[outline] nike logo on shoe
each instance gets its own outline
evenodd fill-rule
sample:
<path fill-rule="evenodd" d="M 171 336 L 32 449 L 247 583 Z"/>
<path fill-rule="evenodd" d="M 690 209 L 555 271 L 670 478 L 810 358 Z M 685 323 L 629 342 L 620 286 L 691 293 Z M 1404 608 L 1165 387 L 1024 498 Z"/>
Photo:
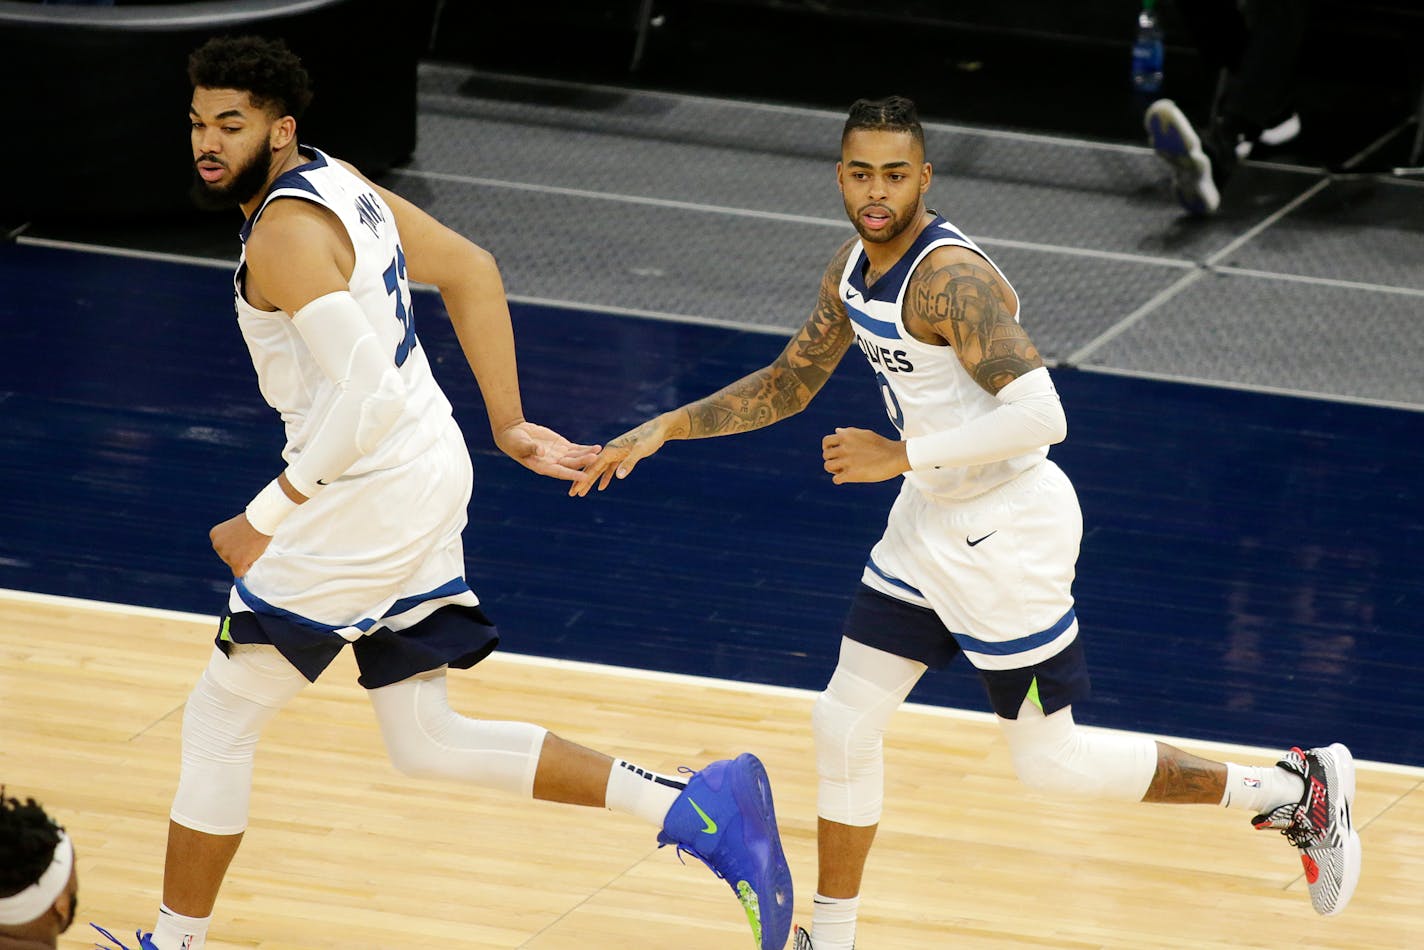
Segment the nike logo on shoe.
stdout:
<path fill-rule="evenodd" d="M 973 547 L 986 540 L 993 535 L 997 533 L 997 529 L 977 539 L 971 541 L 966 535 L 966 542 L 968 546 Z"/>
<path fill-rule="evenodd" d="M 689 798 L 689 803 L 704 822 L 706 826 L 701 831 L 706 834 L 715 834 L 718 829 L 717 823 L 694 801 Z"/>

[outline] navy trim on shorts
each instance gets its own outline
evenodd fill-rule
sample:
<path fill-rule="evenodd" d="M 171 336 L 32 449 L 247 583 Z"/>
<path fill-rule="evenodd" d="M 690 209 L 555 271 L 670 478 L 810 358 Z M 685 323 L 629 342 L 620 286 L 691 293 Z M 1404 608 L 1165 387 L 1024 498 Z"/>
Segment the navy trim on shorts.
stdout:
<path fill-rule="evenodd" d="M 1080 633 L 1060 651 L 1042 662 L 1030 666 L 1005 670 L 978 670 L 995 714 L 1005 719 L 1017 719 L 1022 704 L 1035 688 L 1039 705 L 1046 716 L 1089 697 L 1092 689 Z"/>
<path fill-rule="evenodd" d="M 1070 607 L 1068 611 L 1050 627 L 1044 630 L 1008 641 L 983 641 L 965 634 L 952 634 L 962 647 L 974 652 L 998 656 L 1008 656 L 1029 651 L 1052 641 L 1066 631 L 1076 619 L 1075 609 Z"/>
<path fill-rule="evenodd" d="M 348 643 L 342 636 L 328 631 L 322 632 L 277 615 L 266 615 L 244 611 L 234 614 L 226 614 L 221 618 L 214 644 L 230 657 L 231 644 L 266 644 L 274 646 L 310 682 L 314 682 Z"/>
<path fill-rule="evenodd" d="M 889 574 L 877 565 L 873 559 L 867 559 L 866 567 L 887 583 L 900 588 L 918 597 L 923 599 L 922 592 L 900 579 Z"/>
<path fill-rule="evenodd" d="M 871 647 L 922 663 L 932 669 L 942 669 L 955 659 L 962 651 L 939 617 L 932 609 L 901 600 L 862 584 L 855 594 L 842 631 L 845 637 Z"/>
<path fill-rule="evenodd" d="M 242 612 L 223 616 L 215 642 L 228 655 L 231 643 L 271 644 L 311 682 L 315 681 L 350 641 L 360 671 L 358 683 L 368 689 L 379 688 L 443 666 L 467 670 L 493 652 L 499 642 L 498 630 L 478 606 L 447 603 L 419 622 L 398 632 L 383 627 L 352 642 L 335 633 L 323 633 L 282 616 Z"/>
<path fill-rule="evenodd" d="M 303 627 L 324 633 L 330 633 L 343 629 L 355 628 L 364 633 L 372 629 L 378 622 L 377 618 L 367 617 L 350 624 L 334 625 L 312 619 L 269 603 L 251 591 L 242 578 L 235 578 L 234 585 L 240 598 L 255 613 L 283 618 Z M 403 598 L 395 602 L 381 615 L 381 619 L 392 617 L 405 612 L 429 600 L 454 596 L 470 590 L 464 578 L 456 577 L 432 590 Z"/>
<path fill-rule="evenodd" d="M 962 652 L 953 635 L 932 609 L 902 601 L 861 584 L 855 594 L 843 628 L 843 637 L 924 665 L 935 670 L 943 669 Z M 1034 688 L 1045 716 L 1089 697 L 1091 686 L 1080 632 L 1066 647 L 1044 661 L 1028 666 L 1003 670 L 975 669 L 987 693 L 993 712 L 1004 719 L 1016 719 L 1023 702 Z M 1074 618 L 1072 610 L 1060 622 L 1065 630 Z"/>

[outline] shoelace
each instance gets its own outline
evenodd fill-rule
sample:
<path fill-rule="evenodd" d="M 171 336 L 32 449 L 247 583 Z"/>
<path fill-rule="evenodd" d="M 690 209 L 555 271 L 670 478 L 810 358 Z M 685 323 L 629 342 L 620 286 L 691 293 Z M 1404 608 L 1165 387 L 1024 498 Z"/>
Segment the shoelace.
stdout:
<path fill-rule="evenodd" d="M 1309 819 L 1303 808 L 1297 807 L 1291 823 L 1280 831 L 1295 848 L 1303 849 L 1318 844 L 1324 837 L 1325 829 L 1317 828 Z"/>
<path fill-rule="evenodd" d="M 678 843 L 675 847 L 677 856 L 680 862 L 685 863 L 681 856 L 685 853 L 689 854 L 701 861 L 719 879 L 726 880 L 725 875 L 713 865 L 709 859 L 697 851 Z M 679 766 L 677 772 L 691 776 L 695 774 L 697 770 L 686 766 Z"/>
<path fill-rule="evenodd" d="M 128 950 L 130 949 L 111 933 L 104 928 L 94 923 L 90 925 L 114 945 L 109 947 L 103 946 L 97 943 L 95 945 L 95 950 Z M 135 935 L 139 942 L 142 947 L 143 937 L 142 932 L 136 930 Z"/>
<path fill-rule="evenodd" d="M 1290 750 L 1288 758 L 1296 767 L 1289 770 L 1300 776 L 1306 784 L 1305 798 L 1292 810 L 1290 824 L 1280 831 L 1294 847 L 1302 849 L 1316 845 L 1324 839 L 1327 828 L 1317 827 L 1311 819 L 1307 806 L 1311 794 L 1310 787 L 1311 765 L 1305 752 L 1296 746 Z"/>
<path fill-rule="evenodd" d="M 708 858 L 691 848 L 686 847 L 681 844 L 675 844 L 677 858 L 685 864 L 682 858 L 683 853 L 688 854 L 696 858 L 704 864 L 719 879 L 726 880 L 725 875 L 717 868 L 712 863 Z"/>

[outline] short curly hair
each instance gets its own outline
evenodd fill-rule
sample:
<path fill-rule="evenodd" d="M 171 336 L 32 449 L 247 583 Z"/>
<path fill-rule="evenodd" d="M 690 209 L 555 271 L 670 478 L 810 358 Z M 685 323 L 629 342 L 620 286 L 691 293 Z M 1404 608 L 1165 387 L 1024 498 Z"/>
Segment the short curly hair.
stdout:
<path fill-rule="evenodd" d="M 274 110 L 278 116 L 290 115 L 299 119 L 313 97 L 309 76 L 299 57 L 289 50 L 282 40 L 251 36 L 211 38 L 189 56 L 188 75 L 193 87 L 234 89 L 248 92 L 254 104 L 260 108 Z"/>
<path fill-rule="evenodd" d="M 4 786 L 0 786 L 0 897 L 12 896 L 35 884 L 50 866 L 63 829 L 53 821 L 39 804 L 32 798 L 22 802 L 15 798 L 4 797 Z"/>
<path fill-rule="evenodd" d="M 860 130 L 877 131 L 909 132 L 923 150 L 924 144 L 924 134 L 915 103 L 906 97 L 892 96 L 880 100 L 859 99 L 851 105 L 843 130 L 842 145 L 852 132 Z"/>

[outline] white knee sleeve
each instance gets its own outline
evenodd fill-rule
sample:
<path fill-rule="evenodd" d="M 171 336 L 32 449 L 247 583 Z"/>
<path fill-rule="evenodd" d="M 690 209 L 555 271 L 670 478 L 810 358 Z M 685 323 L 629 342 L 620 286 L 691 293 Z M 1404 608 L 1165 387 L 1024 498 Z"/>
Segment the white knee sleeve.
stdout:
<path fill-rule="evenodd" d="M 1148 737 L 1128 734 L 1088 732 L 1075 724 L 1069 707 L 1047 716 L 1026 700 L 1017 720 L 998 719 L 1009 743 L 1016 772 L 1022 782 L 1033 790 L 1046 793 L 1140 801 L 1146 793 L 1156 771 L 1157 753 L 1156 742 Z"/>
<path fill-rule="evenodd" d="M 178 824 L 207 834 L 230 835 L 242 833 L 247 825 L 254 750 L 262 728 L 308 681 L 273 648 L 265 646 L 234 646 L 231 659 L 216 648 L 185 706 L 182 729 L 182 768 L 170 816 Z"/>
<path fill-rule="evenodd" d="M 891 717 L 927 667 L 850 640 L 842 640 L 840 661 L 825 691 L 821 693 L 812 711 L 819 779 L 818 814 L 822 818 L 842 824 L 862 827 L 878 824 L 882 813 L 884 776 L 883 757 L 883 734 Z"/>
<path fill-rule="evenodd" d="M 547 729 L 527 723 L 481 721 L 458 715 L 449 708 L 444 673 L 434 676 L 418 677 L 368 691 L 392 763 L 399 771 L 415 777 L 452 779 L 531 797 L 539 758 Z"/>

